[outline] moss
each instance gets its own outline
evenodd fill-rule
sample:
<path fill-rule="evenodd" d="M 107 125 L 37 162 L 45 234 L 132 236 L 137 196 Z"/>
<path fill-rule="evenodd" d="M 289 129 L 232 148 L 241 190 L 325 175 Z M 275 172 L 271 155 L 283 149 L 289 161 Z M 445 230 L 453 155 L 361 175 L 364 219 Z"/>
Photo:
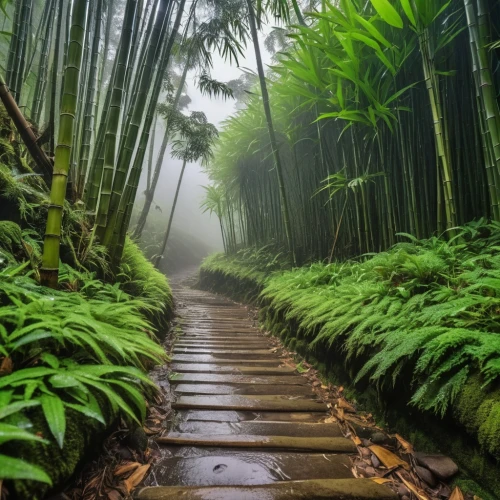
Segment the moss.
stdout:
<path fill-rule="evenodd" d="M 66 432 L 64 445 L 62 449 L 52 440 L 47 444 L 43 444 L 28 442 L 15 442 L 15 456 L 28 461 L 43 468 L 51 477 L 54 487 L 62 485 L 70 479 L 87 454 L 94 454 L 99 451 L 105 432 L 105 427 L 95 420 L 91 420 L 80 413 L 67 408 Z M 28 481 L 12 481 L 9 486 L 14 498 L 36 500 L 44 498 L 51 489 L 50 486 L 38 482 Z M 44 417 L 41 411 L 33 411 L 28 415 L 33 426 L 31 430 L 41 436 L 50 438 L 51 434 Z"/>
<path fill-rule="evenodd" d="M 500 390 L 489 392 L 484 391 L 479 375 L 470 378 L 453 405 L 452 413 L 455 419 L 460 422 L 471 436 L 476 436 L 480 445 L 499 461 L 500 459 Z"/>

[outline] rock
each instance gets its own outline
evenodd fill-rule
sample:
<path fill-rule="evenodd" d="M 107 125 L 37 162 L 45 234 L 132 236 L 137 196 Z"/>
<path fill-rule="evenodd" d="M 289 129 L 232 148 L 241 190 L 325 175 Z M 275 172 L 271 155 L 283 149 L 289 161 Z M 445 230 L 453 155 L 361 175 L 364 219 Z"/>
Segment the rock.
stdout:
<path fill-rule="evenodd" d="M 374 477 L 376 474 L 376 472 L 374 468 L 369 466 L 364 469 L 365 475 L 367 477 Z"/>
<path fill-rule="evenodd" d="M 146 451 L 148 444 L 148 438 L 142 427 L 136 427 L 130 434 L 127 439 L 127 445 L 134 450 L 139 451 Z"/>
<path fill-rule="evenodd" d="M 377 458 L 375 454 L 372 454 L 371 457 L 371 461 L 374 467 L 377 468 L 381 466 L 381 463 L 379 459 Z"/>
<path fill-rule="evenodd" d="M 428 469 L 437 476 L 440 480 L 447 480 L 458 473 L 458 467 L 450 458 L 443 455 L 434 454 L 434 455 L 422 453 L 415 453 L 415 457 L 419 465 L 420 465 Z"/>
<path fill-rule="evenodd" d="M 366 439 L 362 438 L 364 439 L 361 439 L 361 442 L 364 447 L 368 447 L 372 445 L 373 444 L 370 440 Z"/>
<path fill-rule="evenodd" d="M 392 441 L 390 437 L 383 433 L 379 431 L 377 431 L 372 434 L 370 438 L 373 443 L 376 444 L 381 445 L 385 445 L 392 444 Z"/>
<path fill-rule="evenodd" d="M 403 484 L 399 484 L 397 488 L 397 494 L 401 497 L 408 496 L 408 498 L 411 494 L 408 488 Z"/>
<path fill-rule="evenodd" d="M 121 446 L 117 449 L 116 453 L 121 459 L 126 460 L 131 460 L 133 459 L 133 455 L 129 448 L 128 448 L 125 446 Z"/>
<path fill-rule="evenodd" d="M 417 465 L 416 467 L 415 465 L 415 470 L 420 479 L 426 483 L 428 485 L 433 488 L 438 484 L 437 480 L 433 473 L 429 470 L 423 467 Z"/>

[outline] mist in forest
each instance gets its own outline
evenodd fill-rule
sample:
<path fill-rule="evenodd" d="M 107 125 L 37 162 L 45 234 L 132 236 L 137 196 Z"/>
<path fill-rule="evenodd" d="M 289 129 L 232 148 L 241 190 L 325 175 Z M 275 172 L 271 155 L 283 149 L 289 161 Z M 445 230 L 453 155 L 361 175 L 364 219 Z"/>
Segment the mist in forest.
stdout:
<path fill-rule="evenodd" d="M 201 164 L 197 162 L 188 164 L 185 171 L 180 190 L 172 224 L 172 230 L 167 246 L 167 250 L 160 268 L 165 271 L 171 273 L 181 268 L 199 264 L 203 258 L 211 253 L 224 250 L 219 221 L 215 214 L 204 213 L 200 206 L 205 196 L 204 186 L 209 185 L 209 179 Z M 153 242 L 148 249 L 148 240 L 157 241 L 166 230 L 181 168 L 182 161 L 171 156 L 170 146 L 164 156 L 163 164 L 153 204 L 143 236 L 145 252 L 153 255 L 157 249 Z M 192 70 L 187 76 L 185 92 L 191 101 L 183 111 L 186 115 L 193 111 L 203 111 L 210 123 L 214 124 L 220 132 L 224 120 L 235 111 L 238 104 L 236 99 L 228 99 L 209 97 L 202 94 L 197 85 L 198 74 Z M 213 54 L 213 67 L 211 77 L 222 82 L 239 79 L 243 75 L 256 70 L 255 57 L 252 46 L 248 46 L 239 62 L 239 67 L 223 60 L 219 55 Z M 165 122 L 159 116 L 155 130 L 154 157 L 156 161 L 165 130 Z M 147 169 L 146 164 L 143 169 L 136 207 L 141 208 L 144 202 L 144 192 L 147 181 Z M 262 46 L 264 64 L 271 64 L 271 54 Z"/>

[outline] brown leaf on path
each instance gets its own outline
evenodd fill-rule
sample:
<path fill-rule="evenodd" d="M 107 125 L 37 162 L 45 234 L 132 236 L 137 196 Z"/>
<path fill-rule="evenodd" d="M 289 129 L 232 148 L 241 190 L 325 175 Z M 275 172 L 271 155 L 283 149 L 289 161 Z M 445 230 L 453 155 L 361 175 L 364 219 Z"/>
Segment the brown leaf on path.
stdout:
<path fill-rule="evenodd" d="M 356 435 L 354 434 L 350 437 L 352 437 L 352 439 L 357 446 L 361 446 L 362 444 L 361 439 Z"/>
<path fill-rule="evenodd" d="M 381 446 L 377 445 L 372 445 L 368 447 L 376 456 L 387 468 L 391 468 L 400 466 L 407 470 L 410 469 L 409 465 L 392 452 Z"/>
<path fill-rule="evenodd" d="M 344 421 L 345 419 L 344 410 L 341 408 L 336 408 L 337 416 L 339 420 Z"/>
<path fill-rule="evenodd" d="M 408 481 L 398 472 L 396 472 L 396 473 L 400 479 L 409 490 L 420 500 L 431 500 L 429 496 L 422 490 L 413 484 Z"/>
<path fill-rule="evenodd" d="M 121 465 L 117 466 L 114 471 L 114 475 L 117 476 L 125 474 L 136 469 L 142 465 L 138 462 L 126 462 Z"/>
<path fill-rule="evenodd" d="M 130 477 L 123 482 L 126 488 L 128 493 L 130 493 L 142 480 L 149 469 L 151 464 L 144 464 L 136 469 L 134 473 Z"/>
<path fill-rule="evenodd" d="M 356 409 L 349 403 L 344 399 L 343 398 L 339 398 L 337 401 L 337 406 L 347 412 L 352 413 L 356 413 Z"/>
<path fill-rule="evenodd" d="M 395 437 L 403 449 L 405 453 L 411 454 L 414 452 L 413 445 L 407 441 L 398 434 L 396 432 Z"/>
<path fill-rule="evenodd" d="M 453 490 L 449 498 L 449 500 L 464 500 L 464 496 L 462 491 L 461 490 L 457 485 Z"/>
<path fill-rule="evenodd" d="M 334 416 L 329 416 L 329 417 L 325 419 L 324 423 L 334 423 L 338 421 L 338 419 Z"/>
<path fill-rule="evenodd" d="M 370 478 L 370 480 L 378 484 L 385 484 L 391 482 L 393 482 L 393 480 L 391 479 L 380 477 L 374 477 Z"/>

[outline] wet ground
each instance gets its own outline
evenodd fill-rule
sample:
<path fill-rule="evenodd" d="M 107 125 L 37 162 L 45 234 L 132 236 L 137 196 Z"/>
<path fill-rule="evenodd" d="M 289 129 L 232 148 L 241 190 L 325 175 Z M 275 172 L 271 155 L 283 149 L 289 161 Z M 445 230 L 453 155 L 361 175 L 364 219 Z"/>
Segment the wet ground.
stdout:
<path fill-rule="evenodd" d="M 210 293 L 191 289 L 187 284 L 174 281 L 173 287 L 177 306 L 178 322 L 169 378 L 161 384 L 172 404 L 174 412 L 169 431 L 156 438 L 157 455 L 144 482 L 145 487 L 137 491 L 135 497 L 141 499 L 270 500 L 287 499 L 396 499 L 396 495 L 383 485 L 370 480 L 354 477 L 350 455 L 357 452 L 355 443 L 343 435 L 337 423 L 330 420 L 327 404 L 314 393 L 306 378 L 299 375 L 293 367 L 285 364 L 272 347 L 271 341 L 256 328 L 245 307 Z"/>

